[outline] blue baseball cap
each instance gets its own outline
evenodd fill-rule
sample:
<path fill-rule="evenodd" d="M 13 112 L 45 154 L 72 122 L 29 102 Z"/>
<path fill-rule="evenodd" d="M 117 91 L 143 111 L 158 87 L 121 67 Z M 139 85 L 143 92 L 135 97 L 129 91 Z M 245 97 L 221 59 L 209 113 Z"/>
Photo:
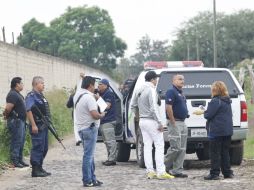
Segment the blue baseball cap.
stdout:
<path fill-rule="evenodd" d="M 106 79 L 102 79 L 99 83 L 99 84 L 103 84 L 109 86 L 109 81 Z"/>

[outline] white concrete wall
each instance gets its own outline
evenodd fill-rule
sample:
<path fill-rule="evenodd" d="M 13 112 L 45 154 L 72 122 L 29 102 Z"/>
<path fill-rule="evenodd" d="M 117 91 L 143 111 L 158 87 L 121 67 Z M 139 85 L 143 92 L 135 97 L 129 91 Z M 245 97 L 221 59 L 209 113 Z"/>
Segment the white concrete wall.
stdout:
<path fill-rule="evenodd" d="M 0 106 L 5 105 L 5 101 L 7 93 L 10 89 L 10 83 L 12 78 L 18 76 L 22 77 L 24 85 L 24 89 L 21 93 L 25 96 L 32 88 L 31 84 L 33 76 L 40 76 L 44 77 L 45 81 L 45 87 L 47 91 L 55 87 L 60 88 L 66 87 L 67 88 L 73 88 L 77 83 L 80 79 L 79 75 L 82 71 L 87 75 L 94 76 L 102 78 L 108 78 L 111 82 L 111 84 L 117 86 L 117 83 L 108 76 L 102 72 L 84 65 L 79 64 L 59 58 L 40 53 L 27 49 L 17 46 L 0 42 Z"/>

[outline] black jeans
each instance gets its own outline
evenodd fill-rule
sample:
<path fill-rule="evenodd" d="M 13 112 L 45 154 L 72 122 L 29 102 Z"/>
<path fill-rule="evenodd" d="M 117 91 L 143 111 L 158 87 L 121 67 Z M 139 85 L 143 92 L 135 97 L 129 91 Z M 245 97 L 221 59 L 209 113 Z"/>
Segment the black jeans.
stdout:
<path fill-rule="evenodd" d="M 224 176 L 228 176 L 234 173 L 233 172 L 231 169 L 230 158 L 229 152 L 231 143 L 231 136 L 224 136 L 222 137 L 217 137 L 214 139 L 209 139 L 210 141 L 210 151 L 211 167 L 210 174 L 212 175 L 219 176 L 221 169 L 221 171 Z"/>

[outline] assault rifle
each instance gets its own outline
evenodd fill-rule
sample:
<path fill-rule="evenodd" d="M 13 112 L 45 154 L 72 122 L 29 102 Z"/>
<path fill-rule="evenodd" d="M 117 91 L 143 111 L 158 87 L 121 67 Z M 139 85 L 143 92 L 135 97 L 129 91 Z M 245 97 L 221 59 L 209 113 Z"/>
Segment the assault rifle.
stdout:
<path fill-rule="evenodd" d="M 36 105 L 32 106 L 35 107 L 35 108 L 38 112 L 40 114 L 41 120 L 46 127 L 48 127 L 49 130 L 60 144 L 61 144 L 64 149 L 66 149 L 62 142 L 63 139 L 60 139 L 54 126 L 52 122 L 49 117 L 47 117 L 41 113 L 41 112 L 37 106 Z"/>

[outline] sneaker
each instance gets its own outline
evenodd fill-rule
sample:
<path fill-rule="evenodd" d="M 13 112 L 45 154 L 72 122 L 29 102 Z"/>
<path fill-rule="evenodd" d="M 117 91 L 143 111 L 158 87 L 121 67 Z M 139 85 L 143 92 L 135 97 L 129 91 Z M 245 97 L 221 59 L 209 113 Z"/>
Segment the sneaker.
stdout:
<path fill-rule="evenodd" d="M 107 161 L 101 163 L 106 166 L 111 166 L 116 165 L 116 162 L 115 161 L 111 161 L 107 160 Z"/>
<path fill-rule="evenodd" d="M 95 185 L 91 182 L 89 183 L 84 183 L 83 186 L 86 187 L 94 187 Z"/>
<path fill-rule="evenodd" d="M 217 175 L 213 175 L 209 174 L 209 175 L 204 177 L 204 180 L 219 180 L 219 176 Z"/>
<path fill-rule="evenodd" d="M 94 181 L 93 182 L 94 186 L 100 186 L 104 183 L 98 180 Z"/>
<path fill-rule="evenodd" d="M 176 178 L 174 176 L 169 174 L 165 172 L 166 173 L 160 174 L 162 175 L 157 175 L 157 179 L 161 179 L 162 180 L 167 179 L 171 179 Z"/>
<path fill-rule="evenodd" d="M 81 141 L 77 141 L 76 144 L 76 146 L 81 146 L 79 145 L 83 142 Z"/>
<path fill-rule="evenodd" d="M 173 174 L 171 173 L 169 174 L 177 178 L 188 178 L 188 175 L 187 174 L 179 173 Z"/>
<path fill-rule="evenodd" d="M 156 173 L 152 171 L 153 172 L 148 172 L 147 175 L 147 179 L 155 179 L 157 177 Z"/>
<path fill-rule="evenodd" d="M 231 175 L 224 175 L 224 179 L 230 179 L 234 178 L 234 174 L 229 174 Z"/>

